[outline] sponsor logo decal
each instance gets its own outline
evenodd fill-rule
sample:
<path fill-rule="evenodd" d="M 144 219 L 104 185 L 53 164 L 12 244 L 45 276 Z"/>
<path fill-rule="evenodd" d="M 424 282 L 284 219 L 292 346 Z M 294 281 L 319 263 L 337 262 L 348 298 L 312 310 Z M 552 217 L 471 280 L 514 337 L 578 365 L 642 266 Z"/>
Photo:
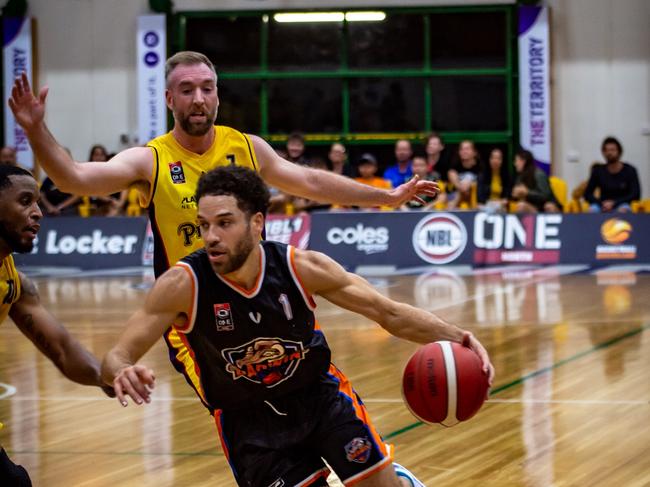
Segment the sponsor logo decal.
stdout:
<path fill-rule="evenodd" d="M 619 259 L 625 260 L 630 259 L 635 259 L 637 255 L 637 247 L 634 245 L 623 245 L 630 237 L 633 231 L 633 227 L 628 221 L 617 218 L 612 218 L 605 221 L 601 226 L 600 231 L 601 237 L 608 245 L 598 245 L 596 248 L 596 259 L 600 260 Z"/>
<path fill-rule="evenodd" d="M 189 222 L 184 222 L 179 225 L 177 229 L 177 234 L 183 238 L 183 245 L 187 247 L 193 245 L 193 240 L 197 239 L 201 237 L 200 228 L 195 223 Z"/>
<path fill-rule="evenodd" d="M 389 246 L 389 231 L 387 227 L 373 227 L 365 226 L 360 222 L 354 227 L 348 227 L 344 228 L 334 227 L 328 231 L 326 237 L 328 242 L 333 245 L 338 245 L 342 244 L 349 245 L 355 245 L 356 249 L 368 255 L 387 251 Z"/>
<path fill-rule="evenodd" d="M 270 483 L 269 487 L 284 487 L 285 485 L 285 483 L 283 479 L 281 478 L 279 478 L 271 484 Z"/>
<path fill-rule="evenodd" d="M 418 256 L 425 261 L 434 264 L 443 264 L 451 262 L 461 255 L 467 244 L 467 231 L 462 221 L 455 216 L 450 214 L 433 214 L 422 218 L 413 231 L 412 240 L 413 247 Z"/>
<path fill-rule="evenodd" d="M 345 446 L 346 457 L 349 462 L 362 463 L 366 463 L 370 457 L 371 451 L 371 444 L 367 437 L 356 437 Z"/>
<path fill-rule="evenodd" d="M 196 207 L 196 200 L 194 195 L 190 195 L 192 196 L 186 196 L 182 198 L 180 207 L 183 209 L 195 209 Z"/>
<path fill-rule="evenodd" d="M 186 182 L 181 161 L 177 161 L 169 164 L 170 175 L 173 183 L 176 184 L 183 184 Z"/>
<path fill-rule="evenodd" d="M 252 321 L 257 324 L 259 324 L 261 320 L 261 314 L 258 312 L 254 313 L 251 311 L 250 313 L 249 311 L 249 316 Z"/>
<path fill-rule="evenodd" d="M 291 377 L 294 373 L 307 352 L 303 347 L 302 343 L 278 338 L 261 337 L 252 340 L 243 345 L 223 350 L 222 355 L 227 362 L 226 369 L 232 376 L 234 380 L 244 378 L 250 381 L 270 388 L 275 386 Z"/>
<path fill-rule="evenodd" d="M 45 237 L 45 244 L 44 253 L 50 255 L 55 255 L 59 254 L 64 255 L 74 254 L 91 255 L 129 255 L 134 253 L 139 240 L 138 235 L 105 235 L 100 229 L 96 229 L 89 235 L 80 235 L 76 236 L 72 235 L 61 234 L 56 230 L 49 230 Z M 32 254 L 40 253 L 39 252 L 39 239 L 37 238 Z"/>
<path fill-rule="evenodd" d="M 214 312 L 217 331 L 234 331 L 234 323 L 229 303 L 220 303 L 218 304 L 214 304 Z"/>
<path fill-rule="evenodd" d="M 474 252 L 474 264 L 525 263 L 550 264 L 559 262 L 561 243 L 559 236 L 559 227 L 562 222 L 562 215 L 554 214 L 529 215 L 525 216 L 477 213 L 474 219 L 473 243 L 476 248 Z"/>

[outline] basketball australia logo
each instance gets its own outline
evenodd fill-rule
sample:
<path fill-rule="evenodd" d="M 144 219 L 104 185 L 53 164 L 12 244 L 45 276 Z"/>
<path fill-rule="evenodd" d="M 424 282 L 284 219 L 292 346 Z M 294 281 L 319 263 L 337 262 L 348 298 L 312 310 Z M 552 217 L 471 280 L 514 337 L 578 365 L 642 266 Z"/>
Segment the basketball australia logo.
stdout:
<path fill-rule="evenodd" d="M 443 264 L 451 262 L 461 255 L 467 244 L 467 231 L 462 221 L 455 216 L 450 214 L 432 214 L 426 216 L 420 220 L 413 231 L 412 240 L 414 250 L 420 258 L 429 263 L 436 264 Z"/>
<path fill-rule="evenodd" d="M 273 387 L 292 376 L 305 356 L 305 351 L 301 342 L 264 337 L 255 339 L 241 346 L 223 350 L 222 355 L 227 362 L 226 369 L 232 376 L 234 380 L 244 378 L 252 382 L 264 385 L 268 387 Z"/>

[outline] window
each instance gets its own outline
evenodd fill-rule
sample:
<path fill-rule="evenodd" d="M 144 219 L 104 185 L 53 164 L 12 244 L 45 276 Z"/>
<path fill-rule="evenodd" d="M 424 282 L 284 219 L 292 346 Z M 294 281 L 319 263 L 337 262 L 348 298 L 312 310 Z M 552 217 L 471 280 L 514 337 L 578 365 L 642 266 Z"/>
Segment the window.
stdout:
<path fill-rule="evenodd" d="M 517 141 L 514 60 L 516 56 L 515 5 L 488 6 L 421 7 L 383 9 L 383 21 L 347 21 L 342 14 L 334 21 L 285 23 L 274 20 L 274 12 L 188 12 L 179 14 L 178 48 L 205 52 L 218 68 L 220 101 L 219 122 L 265 137 L 275 145 L 282 145 L 291 131 L 298 130 L 305 134 L 308 149 L 324 151 L 333 140 L 343 140 L 353 157 L 371 148 L 384 157 L 391 153 L 396 138 L 408 138 L 418 148 L 425 133 L 439 131 L 447 144 L 454 144 L 466 138 L 487 146 L 497 145 L 507 148 L 506 157 L 510 159 Z"/>

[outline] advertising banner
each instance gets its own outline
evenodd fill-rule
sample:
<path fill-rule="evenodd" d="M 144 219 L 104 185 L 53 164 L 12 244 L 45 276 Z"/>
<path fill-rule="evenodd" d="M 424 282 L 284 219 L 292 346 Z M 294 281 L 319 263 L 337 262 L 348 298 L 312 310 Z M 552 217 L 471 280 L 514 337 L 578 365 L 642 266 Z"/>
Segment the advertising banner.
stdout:
<path fill-rule="evenodd" d="M 139 16 L 137 22 L 137 73 L 138 95 L 138 137 L 139 143 L 143 144 L 152 139 L 167 132 L 167 110 L 165 102 L 165 72 L 166 50 L 166 18 L 164 14 Z"/>
<path fill-rule="evenodd" d="M 387 213 L 350 212 L 346 213 L 313 213 L 309 248 L 327 253 L 349 270 L 371 267 L 397 269 L 418 269 L 424 266 L 449 264 L 478 266 L 497 264 L 609 264 L 613 262 L 650 263 L 650 248 L 641 244 L 650 240 L 650 215 L 634 214 L 619 216 L 596 214 L 534 214 L 524 215 L 465 212 L 451 213 L 401 212 Z"/>
<path fill-rule="evenodd" d="M 520 125 L 520 145 L 525 149 L 531 151 L 539 167 L 549 174 L 551 157 L 550 78 L 550 50 L 548 8 L 533 6 L 519 6 L 519 61 Z"/>
<path fill-rule="evenodd" d="M 142 265 L 143 251 L 147 222 L 146 218 L 121 218 L 95 217 L 87 218 L 65 217 L 43 219 L 33 251 L 29 254 L 13 254 L 18 266 L 52 266 L 73 267 L 83 269 L 102 269 L 137 266 Z"/>
<path fill-rule="evenodd" d="M 4 113 L 4 129 L 5 145 L 16 148 L 18 164 L 31 170 L 34 166 L 33 153 L 23 130 L 16 122 L 12 112 L 7 105 L 15 78 L 20 76 L 24 71 L 32 84 L 32 44 L 31 17 L 2 17 L 3 37 L 3 51 Z"/>
<path fill-rule="evenodd" d="M 296 216 L 268 215 L 265 224 L 266 235 L 265 236 L 267 240 L 289 244 L 297 248 L 303 249 L 307 248 L 310 236 L 310 215 L 305 213 Z"/>

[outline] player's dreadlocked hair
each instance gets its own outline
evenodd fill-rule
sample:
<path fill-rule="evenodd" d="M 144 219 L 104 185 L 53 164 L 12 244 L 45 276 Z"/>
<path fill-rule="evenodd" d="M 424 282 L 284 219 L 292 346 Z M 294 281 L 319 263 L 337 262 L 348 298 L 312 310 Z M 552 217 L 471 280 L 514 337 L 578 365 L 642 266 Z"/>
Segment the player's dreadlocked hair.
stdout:
<path fill-rule="evenodd" d="M 266 186 L 257 173 L 247 168 L 239 166 L 222 166 L 214 169 L 202 175 L 199 181 L 195 197 L 198 204 L 201 197 L 206 196 L 230 195 L 236 199 L 239 208 L 249 216 L 259 212 L 266 216 L 269 205 L 270 194 Z"/>

